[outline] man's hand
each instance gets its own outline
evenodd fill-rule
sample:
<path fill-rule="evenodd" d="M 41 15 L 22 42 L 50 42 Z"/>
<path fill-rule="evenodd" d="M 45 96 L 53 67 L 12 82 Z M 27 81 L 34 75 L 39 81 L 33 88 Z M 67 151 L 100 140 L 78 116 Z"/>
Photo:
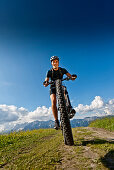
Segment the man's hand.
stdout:
<path fill-rule="evenodd" d="M 43 84 L 46 88 L 49 84 L 49 82 L 48 81 L 44 81 Z"/>
<path fill-rule="evenodd" d="M 49 84 L 49 79 L 50 78 L 46 77 L 44 82 L 43 83 L 43 84 L 46 88 Z"/>
<path fill-rule="evenodd" d="M 70 73 L 66 73 L 66 74 L 71 80 L 75 80 L 77 77 L 77 75 L 75 74 L 71 75 Z"/>
<path fill-rule="evenodd" d="M 77 77 L 76 73 L 75 75 L 74 73 L 71 78 L 71 80 L 75 80 Z"/>

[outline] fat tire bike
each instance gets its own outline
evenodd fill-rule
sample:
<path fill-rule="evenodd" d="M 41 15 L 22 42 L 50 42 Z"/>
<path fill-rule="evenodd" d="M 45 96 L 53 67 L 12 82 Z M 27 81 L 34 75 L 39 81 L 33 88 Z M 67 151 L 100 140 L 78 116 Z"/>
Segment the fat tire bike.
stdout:
<path fill-rule="evenodd" d="M 63 79 L 58 79 L 54 81 L 49 82 L 49 84 L 51 84 L 55 83 L 56 90 L 56 94 L 58 106 L 58 110 L 60 111 L 60 125 L 62 132 L 62 134 L 64 138 L 64 142 L 65 144 L 70 146 L 74 145 L 73 134 L 72 135 L 72 130 L 70 122 L 70 111 L 71 105 L 67 90 L 66 91 L 66 86 L 64 86 L 62 85 L 62 81 L 67 80 L 67 81 L 71 79 L 68 77 L 67 77 Z"/>

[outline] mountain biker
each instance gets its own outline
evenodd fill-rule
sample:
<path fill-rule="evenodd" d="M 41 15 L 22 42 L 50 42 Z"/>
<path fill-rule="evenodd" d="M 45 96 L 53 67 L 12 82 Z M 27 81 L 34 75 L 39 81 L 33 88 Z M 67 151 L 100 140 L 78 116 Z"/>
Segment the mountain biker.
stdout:
<path fill-rule="evenodd" d="M 58 79 L 62 79 L 64 74 L 66 74 L 71 80 L 75 80 L 77 78 L 76 74 L 74 78 L 65 68 L 63 68 L 59 67 L 59 60 L 58 56 L 52 56 L 50 59 L 52 67 L 47 73 L 44 83 L 43 83 L 46 88 L 49 84 L 49 79 L 51 79 L 51 81 L 54 81 Z M 60 126 L 59 127 L 58 113 L 56 103 L 56 89 L 54 84 L 50 86 L 50 97 L 52 106 L 52 110 L 55 121 L 55 127 L 53 127 L 57 130 L 58 130 Z"/>

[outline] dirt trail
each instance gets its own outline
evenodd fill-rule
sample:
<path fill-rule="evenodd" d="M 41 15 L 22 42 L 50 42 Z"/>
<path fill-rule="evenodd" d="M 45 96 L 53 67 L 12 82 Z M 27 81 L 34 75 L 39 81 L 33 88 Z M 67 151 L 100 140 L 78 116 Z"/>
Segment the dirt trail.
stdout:
<path fill-rule="evenodd" d="M 87 127 L 83 128 L 89 130 L 93 132 L 95 132 L 91 135 L 99 137 L 103 139 L 105 139 L 109 141 L 114 141 L 114 132 L 111 132 L 101 128 Z"/>
<path fill-rule="evenodd" d="M 67 146 L 63 144 L 60 149 L 60 154 L 61 152 L 62 158 L 61 165 L 56 166 L 56 169 L 72 170 L 92 169 L 114 169 L 114 132 L 110 132 L 106 130 L 95 128 L 88 127 L 85 127 L 81 128 L 75 128 L 77 129 L 73 130 L 73 133 L 75 144 L 74 146 Z"/>

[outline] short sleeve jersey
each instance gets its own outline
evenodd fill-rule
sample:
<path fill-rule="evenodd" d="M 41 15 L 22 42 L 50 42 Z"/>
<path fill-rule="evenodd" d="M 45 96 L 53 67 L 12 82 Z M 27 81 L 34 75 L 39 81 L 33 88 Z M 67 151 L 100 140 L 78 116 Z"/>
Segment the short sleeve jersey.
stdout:
<path fill-rule="evenodd" d="M 59 69 L 58 70 L 54 70 L 53 68 L 48 71 L 46 76 L 52 80 L 54 81 L 58 79 L 62 79 L 64 74 L 68 73 L 68 71 L 64 68 L 59 67 Z"/>

